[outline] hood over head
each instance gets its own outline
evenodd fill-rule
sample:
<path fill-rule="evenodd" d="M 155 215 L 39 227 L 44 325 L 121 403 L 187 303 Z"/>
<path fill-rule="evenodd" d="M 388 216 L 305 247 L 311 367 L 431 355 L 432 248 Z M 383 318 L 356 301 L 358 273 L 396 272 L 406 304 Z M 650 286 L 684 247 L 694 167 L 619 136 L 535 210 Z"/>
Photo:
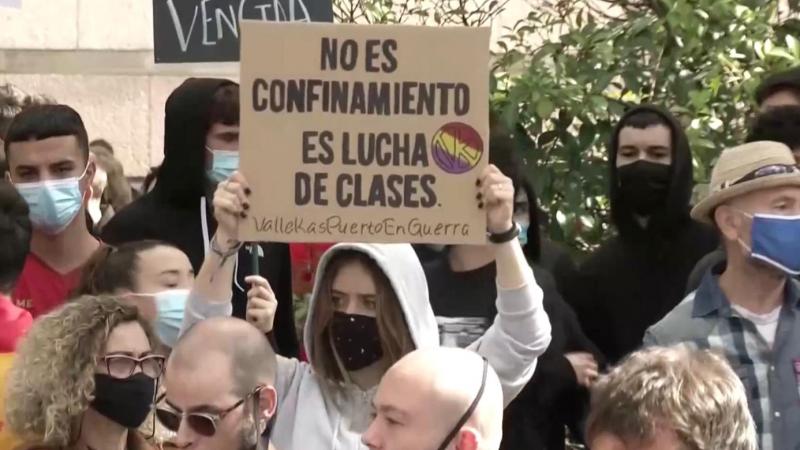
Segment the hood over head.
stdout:
<path fill-rule="evenodd" d="M 236 83 L 230 80 L 205 78 L 189 78 L 173 91 L 166 102 L 165 109 L 164 142 L 164 160 L 159 170 L 157 183 L 154 192 L 161 198 L 170 204 L 188 207 L 196 207 L 200 198 L 206 194 L 208 185 L 206 173 L 206 156 L 205 147 L 206 137 L 210 127 L 209 121 L 214 94 L 222 87 Z"/>
<path fill-rule="evenodd" d="M 650 237 L 654 231 L 657 235 L 668 235 L 673 226 L 689 220 L 689 208 L 694 181 L 692 156 L 687 136 L 682 126 L 672 114 L 663 108 L 651 105 L 634 106 L 623 115 L 613 132 L 610 140 L 608 161 L 610 170 L 610 184 L 609 191 L 612 219 L 621 237 Z M 630 116 L 643 112 L 653 112 L 665 120 L 672 132 L 672 161 L 670 167 L 670 178 L 667 195 L 664 206 L 650 216 L 646 230 L 639 224 L 630 202 L 625 200 L 620 187 L 619 171 L 616 165 L 619 133 Z"/>
<path fill-rule="evenodd" d="M 787 70 L 775 73 L 767 77 L 758 87 L 755 95 L 756 101 L 759 105 L 771 95 L 779 90 L 788 88 L 793 89 L 800 93 L 800 66 Z"/>
<path fill-rule="evenodd" d="M 423 269 L 411 245 L 407 244 L 387 244 L 341 243 L 330 248 L 320 259 L 316 273 L 314 289 L 309 304 L 304 335 L 305 349 L 310 361 L 313 361 L 313 325 L 323 277 L 332 258 L 338 253 L 348 250 L 359 252 L 368 256 L 374 261 L 387 277 L 399 301 L 416 348 L 434 347 L 439 345 L 438 327 L 429 300 L 427 283 Z"/>

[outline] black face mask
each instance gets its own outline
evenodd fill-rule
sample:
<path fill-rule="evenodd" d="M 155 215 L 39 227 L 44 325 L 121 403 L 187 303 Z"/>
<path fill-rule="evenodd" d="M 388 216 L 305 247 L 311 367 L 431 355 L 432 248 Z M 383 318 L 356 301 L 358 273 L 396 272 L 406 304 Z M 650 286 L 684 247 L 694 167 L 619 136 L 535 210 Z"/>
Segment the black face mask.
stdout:
<path fill-rule="evenodd" d="M 380 360 L 383 354 L 376 318 L 362 315 L 334 312 L 331 324 L 331 331 L 334 347 L 346 370 L 351 371 L 362 369 Z"/>
<path fill-rule="evenodd" d="M 137 428 L 142 425 L 152 407 L 155 391 L 155 380 L 141 372 L 124 379 L 117 379 L 105 374 L 95 374 L 95 399 L 91 402 L 91 407 L 107 418 L 124 427 L 132 429 Z"/>
<path fill-rule="evenodd" d="M 484 357 L 483 362 L 483 372 L 481 384 L 478 392 L 472 403 L 470 405 L 465 413 L 453 428 L 439 447 L 439 450 L 445 450 L 448 445 L 456 436 L 472 415 L 477 407 L 480 400 L 481 400 L 486 384 L 488 373 L 488 362 Z"/>
<path fill-rule="evenodd" d="M 620 192 L 625 201 L 636 214 L 647 216 L 664 206 L 668 192 L 672 166 L 640 160 L 636 162 L 622 166 L 617 169 Z"/>

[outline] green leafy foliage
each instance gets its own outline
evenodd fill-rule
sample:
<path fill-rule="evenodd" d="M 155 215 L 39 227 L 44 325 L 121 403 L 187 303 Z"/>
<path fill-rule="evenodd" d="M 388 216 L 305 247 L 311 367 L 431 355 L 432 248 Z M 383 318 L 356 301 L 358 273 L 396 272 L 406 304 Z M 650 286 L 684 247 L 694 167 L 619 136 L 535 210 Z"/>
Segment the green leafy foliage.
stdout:
<path fill-rule="evenodd" d="M 779 14 L 777 2 L 753 0 L 649 0 L 606 3 L 579 0 L 544 4 L 516 24 L 503 39 L 507 42 L 496 58 L 493 103 L 509 124 L 521 123 L 531 143 L 523 152 L 529 172 L 549 216 L 547 229 L 550 236 L 582 252 L 594 248 L 610 231 L 607 194 L 607 145 L 613 126 L 629 104 L 652 103 L 668 107 L 685 126 L 693 148 L 695 177 L 700 183 L 707 182 L 712 162 L 724 147 L 742 142 L 753 106 L 752 94 L 766 73 L 796 65 L 800 60 L 797 22 Z"/>
<path fill-rule="evenodd" d="M 611 232 L 607 191 L 608 169 L 606 145 L 614 125 L 629 104 L 654 103 L 668 108 L 683 122 L 692 145 L 696 180 L 702 184 L 708 180 L 712 163 L 724 147 L 741 143 L 754 108 L 752 97 L 755 89 L 766 74 L 800 64 L 800 0 L 627 0 L 607 2 L 600 0 L 531 0 L 531 11 L 506 32 L 497 45 L 492 76 L 492 106 L 509 125 L 520 124 L 524 131 L 517 136 L 527 169 L 548 218 L 546 231 L 554 240 L 563 241 L 578 252 L 592 250 Z M 335 17 L 341 22 L 485 26 L 509 5 L 509 0 L 334 0 Z"/>

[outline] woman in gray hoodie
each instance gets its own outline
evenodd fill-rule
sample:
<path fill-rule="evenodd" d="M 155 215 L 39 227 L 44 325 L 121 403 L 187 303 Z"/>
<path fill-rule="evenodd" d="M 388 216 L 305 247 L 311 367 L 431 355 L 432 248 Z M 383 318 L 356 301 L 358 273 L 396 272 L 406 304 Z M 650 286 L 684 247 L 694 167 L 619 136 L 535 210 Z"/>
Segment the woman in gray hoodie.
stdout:
<path fill-rule="evenodd" d="M 373 396 L 382 376 L 391 365 L 411 350 L 439 345 L 438 329 L 429 301 L 425 275 L 413 249 L 407 244 L 370 244 L 347 243 L 334 246 L 320 260 L 304 333 L 308 363 L 279 356 L 276 389 L 278 393 L 278 412 L 271 440 L 279 450 L 340 449 L 366 450 L 360 438 L 370 423 Z M 487 359 L 500 377 L 506 406 L 532 377 L 538 356 L 544 352 L 550 342 L 550 323 L 542 305 L 542 291 L 536 283 L 515 234 L 510 240 L 492 245 L 496 253 L 498 296 L 496 303 L 498 314 L 493 325 L 470 348 Z M 214 198 L 215 215 L 219 223 L 212 247 L 199 273 L 185 313 L 184 330 L 203 318 L 231 314 L 230 279 L 233 275 L 233 258 L 240 245 L 236 233 L 238 222 L 246 217 L 249 190 L 245 178 L 236 172 L 228 181 L 220 183 Z M 478 207 L 486 209 L 489 232 L 499 236 L 513 228 L 513 188 L 509 179 L 492 165 L 481 174 L 476 192 L 465 194 L 477 198 Z M 268 331 L 277 304 L 267 283 L 259 277 L 250 277 L 251 288 L 248 318 Z M 459 417 L 441 419 L 455 424 Z"/>

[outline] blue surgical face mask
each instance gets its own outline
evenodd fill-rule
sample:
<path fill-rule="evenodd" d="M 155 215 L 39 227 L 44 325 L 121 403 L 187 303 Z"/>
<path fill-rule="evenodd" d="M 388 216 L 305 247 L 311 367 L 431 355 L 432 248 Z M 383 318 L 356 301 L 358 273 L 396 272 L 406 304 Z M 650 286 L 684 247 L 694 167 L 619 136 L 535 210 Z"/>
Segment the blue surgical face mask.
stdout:
<path fill-rule="evenodd" d="M 86 173 L 85 169 L 82 176 L 57 180 L 50 180 L 26 183 L 15 183 L 15 187 L 28 204 L 30 211 L 30 218 L 33 225 L 36 229 L 50 235 L 58 234 L 65 230 L 75 218 L 80 210 L 83 202 L 83 194 L 80 188 L 80 182 Z"/>
<path fill-rule="evenodd" d="M 741 212 L 752 219 L 751 236 L 751 246 L 747 246 L 743 241 L 739 240 L 740 244 L 749 252 L 751 258 L 764 262 L 790 275 L 800 275 L 800 216 L 786 216 L 763 214 L 753 214 Z"/>
<path fill-rule="evenodd" d="M 219 183 L 229 178 L 239 167 L 239 151 L 223 150 L 217 150 L 206 147 L 206 148 L 212 155 L 212 163 L 211 168 L 207 170 L 207 176 L 216 183 Z"/>
<path fill-rule="evenodd" d="M 518 238 L 520 245 L 524 247 L 528 242 L 528 235 L 529 225 L 526 211 L 524 215 L 515 214 L 514 220 L 518 225 L 520 229 L 519 233 Z"/>
<path fill-rule="evenodd" d="M 154 298 L 157 312 L 155 327 L 161 341 L 169 347 L 173 347 L 177 341 L 180 330 L 183 322 L 185 307 L 190 291 L 186 289 L 173 289 L 152 294 Z"/>

